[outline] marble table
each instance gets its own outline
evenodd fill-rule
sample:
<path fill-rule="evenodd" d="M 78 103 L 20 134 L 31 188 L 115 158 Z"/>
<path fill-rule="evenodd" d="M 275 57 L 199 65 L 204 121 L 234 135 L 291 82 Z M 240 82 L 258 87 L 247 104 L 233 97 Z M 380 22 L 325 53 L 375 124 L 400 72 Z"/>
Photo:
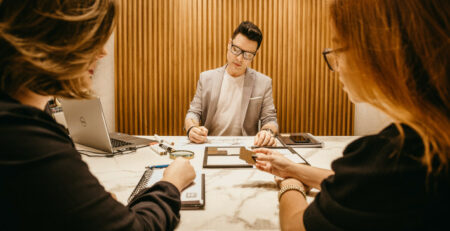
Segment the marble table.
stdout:
<path fill-rule="evenodd" d="M 245 146 L 252 146 L 254 137 L 209 137 L 207 143 L 202 145 L 190 143 L 185 136 L 160 137 L 175 143 L 174 148 L 179 149 L 187 149 L 195 152 L 195 157 L 190 161 L 196 170 L 205 173 L 206 185 L 205 206 L 204 210 L 182 210 L 180 223 L 176 230 L 279 230 L 277 188 L 272 175 L 260 171 L 254 168 L 218 169 L 203 169 L 202 165 L 205 146 L 226 146 L 230 145 Z M 83 156 L 83 160 L 87 163 L 90 169 L 107 191 L 115 193 L 119 201 L 125 204 L 129 196 L 136 185 L 145 169 L 145 166 L 170 163 L 171 159 L 167 156 L 160 156 L 147 147 L 139 149 L 135 153 L 109 158 L 89 157 Z M 318 136 L 317 138 L 325 143 L 323 148 L 295 148 L 296 152 L 300 154 L 313 166 L 330 169 L 331 162 L 342 155 L 342 151 L 348 143 L 357 138 L 356 136 Z M 308 197 L 308 202 L 312 202 L 317 191 L 313 191 Z"/>

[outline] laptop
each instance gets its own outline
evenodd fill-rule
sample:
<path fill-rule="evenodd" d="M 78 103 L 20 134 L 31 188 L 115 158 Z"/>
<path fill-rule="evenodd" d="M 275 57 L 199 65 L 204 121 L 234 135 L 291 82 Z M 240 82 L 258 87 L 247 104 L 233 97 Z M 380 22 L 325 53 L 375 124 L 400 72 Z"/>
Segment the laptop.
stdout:
<path fill-rule="evenodd" d="M 137 137 L 121 133 L 109 133 L 107 127 L 104 116 L 100 100 L 98 97 L 93 99 L 84 100 L 64 99 L 58 99 L 62 106 L 64 115 L 70 135 L 74 141 L 76 143 L 109 153 L 117 153 L 132 150 L 149 145 L 153 140 Z"/>

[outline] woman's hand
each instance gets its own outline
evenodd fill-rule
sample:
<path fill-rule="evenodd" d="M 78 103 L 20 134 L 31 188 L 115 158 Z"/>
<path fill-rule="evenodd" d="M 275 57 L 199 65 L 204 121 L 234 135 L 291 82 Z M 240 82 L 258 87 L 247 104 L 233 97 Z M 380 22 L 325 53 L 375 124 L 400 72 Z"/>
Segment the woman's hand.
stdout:
<path fill-rule="evenodd" d="M 163 179 L 162 177 L 161 181 L 166 181 L 172 183 L 180 192 L 191 183 L 195 178 L 195 172 L 189 160 L 181 157 L 178 157 L 166 168 L 163 174 Z"/>
<path fill-rule="evenodd" d="M 273 150 L 268 149 L 264 148 L 260 148 L 253 150 L 257 155 L 256 162 L 255 166 L 259 169 L 277 176 L 284 178 L 290 177 L 292 168 L 296 164 L 285 157 L 281 154 Z"/>

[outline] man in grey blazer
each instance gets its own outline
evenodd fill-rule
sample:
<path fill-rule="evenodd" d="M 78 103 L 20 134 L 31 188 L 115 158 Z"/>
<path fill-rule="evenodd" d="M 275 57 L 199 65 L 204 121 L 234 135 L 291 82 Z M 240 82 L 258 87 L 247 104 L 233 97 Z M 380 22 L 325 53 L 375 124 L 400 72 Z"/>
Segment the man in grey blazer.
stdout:
<path fill-rule="evenodd" d="M 244 21 L 236 29 L 228 44 L 227 64 L 222 67 L 201 73 L 197 86 L 196 93 L 191 103 L 185 119 L 185 127 L 187 135 L 192 142 L 201 143 L 206 141 L 208 135 L 219 136 L 255 136 L 255 146 L 272 146 L 276 144 L 274 136 L 278 131 L 277 117 L 272 95 L 272 79 L 248 67 L 259 49 L 262 39 L 262 34 L 258 27 L 250 22 Z"/>

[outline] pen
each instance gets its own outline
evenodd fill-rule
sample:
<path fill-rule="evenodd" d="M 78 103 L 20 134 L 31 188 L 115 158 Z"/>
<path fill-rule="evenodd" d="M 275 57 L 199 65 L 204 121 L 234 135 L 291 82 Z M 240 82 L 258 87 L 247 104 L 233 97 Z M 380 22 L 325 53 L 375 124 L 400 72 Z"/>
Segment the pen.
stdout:
<path fill-rule="evenodd" d="M 165 168 L 169 166 L 169 164 L 165 164 L 163 165 L 153 165 L 148 168 Z"/>

